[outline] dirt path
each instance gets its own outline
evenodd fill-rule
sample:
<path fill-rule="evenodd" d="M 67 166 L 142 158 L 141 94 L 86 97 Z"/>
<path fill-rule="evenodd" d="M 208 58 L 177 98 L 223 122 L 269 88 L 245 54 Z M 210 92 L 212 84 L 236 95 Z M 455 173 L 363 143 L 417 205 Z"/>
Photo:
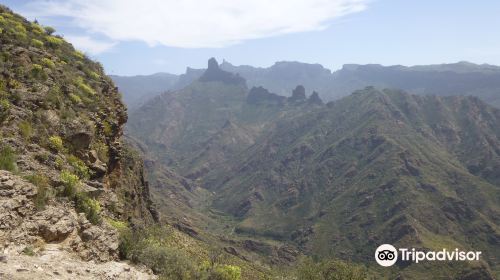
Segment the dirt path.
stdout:
<path fill-rule="evenodd" d="M 0 279 L 5 280 L 50 280 L 81 280 L 85 279 L 108 280 L 120 279 L 131 280 L 144 280 L 155 279 L 157 278 L 145 269 L 135 267 L 123 262 L 108 262 L 102 263 L 86 262 L 79 259 L 71 253 L 61 250 L 57 244 L 47 244 L 44 251 L 37 256 L 30 256 L 5 253 L 0 255 Z"/>

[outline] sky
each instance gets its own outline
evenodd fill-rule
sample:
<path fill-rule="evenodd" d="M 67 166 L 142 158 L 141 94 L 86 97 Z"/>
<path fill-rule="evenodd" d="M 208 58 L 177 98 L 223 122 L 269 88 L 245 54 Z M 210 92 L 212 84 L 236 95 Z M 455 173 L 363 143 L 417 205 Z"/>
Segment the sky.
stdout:
<path fill-rule="evenodd" d="M 296 61 L 321 64 L 329 69 L 336 70 L 349 63 L 395 65 L 415 65 L 449 63 L 463 61 L 500 65 L 500 1 L 492 0 L 459 1 L 455 0 L 235 0 L 0 0 L 1 3 L 31 20 L 37 19 L 41 24 L 55 27 L 58 34 L 62 35 L 76 47 L 103 64 L 107 73 L 117 75 L 144 75 L 159 72 L 178 74 L 183 73 L 187 67 L 204 68 L 209 57 L 216 57 L 220 62 L 224 59 L 235 65 L 270 66 L 277 61 Z"/>

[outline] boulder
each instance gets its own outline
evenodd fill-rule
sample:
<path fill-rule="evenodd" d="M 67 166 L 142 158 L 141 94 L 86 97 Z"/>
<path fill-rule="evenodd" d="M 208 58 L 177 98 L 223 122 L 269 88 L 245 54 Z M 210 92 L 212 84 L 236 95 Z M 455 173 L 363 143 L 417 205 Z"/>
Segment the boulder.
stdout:
<path fill-rule="evenodd" d="M 86 132 L 79 132 L 74 134 L 73 134 L 68 137 L 68 140 L 72 147 L 75 151 L 79 151 L 88 150 L 92 141 L 92 137 L 93 137 L 90 133 Z"/>

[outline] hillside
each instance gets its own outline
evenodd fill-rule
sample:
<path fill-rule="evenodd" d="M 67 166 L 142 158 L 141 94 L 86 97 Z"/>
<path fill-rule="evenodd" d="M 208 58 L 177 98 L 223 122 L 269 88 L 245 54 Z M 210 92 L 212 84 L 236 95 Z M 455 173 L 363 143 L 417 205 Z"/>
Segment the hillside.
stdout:
<path fill-rule="evenodd" d="M 213 206 L 239 218 L 235 231 L 244 234 L 256 235 L 279 240 L 292 240 L 304 251 L 324 256 L 331 255 L 366 262 L 371 262 L 371 252 L 381 243 L 388 242 L 402 247 L 439 248 L 481 248 L 491 266 L 498 269 L 499 209 L 498 169 L 499 165 L 499 112 L 472 98 L 456 98 L 420 97 L 392 91 L 379 92 L 369 88 L 333 103 L 328 108 L 288 120 L 280 121 L 264 141 L 254 145 L 237 157 L 232 168 L 208 177 L 208 186 L 217 193 Z M 404 276 L 410 279 L 417 274 L 411 266 L 403 269 Z"/>
<path fill-rule="evenodd" d="M 468 269 L 479 269 L 482 279 L 491 279 L 490 270 L 498 275 L 499 263 L 499 177 L 496 171 L 500 166 L 500 111 L 473 97 L 448 97 L 411 95 L 397 90 L 378 91 L 372 86 L 324 106 L 316 94 L 308 96 L 303 86 L 297 86 L 288 97 L 277 95 L 262 87 L 247 88 L 243 83 L 236 85 L 218 80 L 205 81 L 199 80 L 181 90 L 164 94 L 147 103 L 132 114 L 129 133 L 140 141 L 157 169 L 167 168 L 179 173 L 191 187 L 183 188 L 180 196 L 186 198 L 184 217 L 191 217 L 191 227 L 229 235 L 236 240 L 255 239 L 264 244 L 286 244 L 302 253 L 322 258 L 333 257 L 372 265 L 372 253 L 378 245 L 385 242 L 402 246 L 432 249 L 445 248 L 481 249 L 486 262 L 458 267 L 453 265 L 425 267 L 402 264 L 384 276 L 401 274 L 405 279 L 419 279 L 430 272 L 445 278 L 459 278 L 470 273 Z M 165 199 L 163 194 L 174 187 L 159 178 L 153 189 L 156 199 Z M 168 206 L 161 210 L 175 216 Z"/>
<path fill-rule="evenodd" d="M 104 73 L 101 65 L 88 59 L 60 37 L 53 35 L 53 29 L 29 22 L 0 5 L 0 144 L 1 194 L 0 243 L 5 253 L 12 254 L 27 252 L 31 255 L 44 254 L 43 247 L 58 243 L 58 250 L 69 250 L 86 261 L 108 262 L 119 259 L 119 234 L 112 224 L 124 221 L 145 225 L 155 223 L 158 217 L 149 197 L 148 188 L 142 176 L 142 162 L 120 140 L 127 117 L 126 110 L 113 83 Z"/>

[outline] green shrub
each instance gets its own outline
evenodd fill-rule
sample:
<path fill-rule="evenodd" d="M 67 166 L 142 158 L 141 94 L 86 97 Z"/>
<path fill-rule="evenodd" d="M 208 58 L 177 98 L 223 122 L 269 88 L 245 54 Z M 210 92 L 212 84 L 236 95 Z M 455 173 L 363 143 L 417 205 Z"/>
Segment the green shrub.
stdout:
<path fill-rule="evenodd" d="M 298 267 L 296 271 L 296 276 L 298 279 L 309 280 L 341 280 L 345 279 L 356 280 L 363 280 L 367 278 L 367 272 L 364 267 L 351 264 L 338 260 L 333 260 L 329 259 L 323 260 L 319 262 L 315 262 L 310 258 L 305 258 L 300 262 Z"/>
<path fill-rule="evenodd" d="M 29 256 L 35 256 L 35 252 L 32 246 L 26 246 L 22 251 L 23 254 Z"/>
<path fill-rule="evenodd" d="M 14 79 L 9 79 L 7 83 L 8 88 L 13 89 L 17 89 L 21 87 L 21 83 L 18 81 Z"/>
<path fill-rule="evenodd" d="M 31 43 L 33 46 L 38 48 L 42 48 L 44 45 L 42 41 L 36 39 L 32 39 Z"/>
<path fill-rule="evenodd" d="M 41 65 L 37 64 L 33 64 L 32 66 L 33 68 L 31 69 L 35 72 L 39 72 L 43 71 L 43 67 Z"/>
<path fill-rule="evenodd" d="M 33 64 L 32 67 L 32 72 L 31 70 L 33 77 L 34 77 L 38 79 L 46 80 L 47 79 L 47 75 L 43 69 L 43 67 L 41 65 L 37 64 Z"/>
<path fill-rule="evenodd" d="M 59 152 L 63 150 L 64 148 L 63 144 L 63 140 L 58 136 L 53 136 L 49 137 L 49 147 L 55 151 Z"/>
<path fill-rule="evenodd" d="M 17 167 L 16 163 L 17 157 L 13 149 L 12 148 L 7 146 L 8 147 L 3 147 L 0 151 L 0 169 L 4 170 L 11 171 L 11 172 L 16 171 Z"/>
<path fill-rule="evenodd" d="M 89 221 L 93 224 L 100 224 L 101 222 L 100 211 L 101 213 L 101 207 L 99 201 L 89 197 L 86 193 L 81 192 L 77 192 L 74 198 L 76 209 L 77 211 L 81 213 L 85 213 L 86 216 Z"/>
<path fill-rule="evenodd" d="M 121 233 L 128 230 L 128 224 L 125 222 L 109 218 L 105 220 L 110 224 L 110 225 Z"/>
<path fill-rule="evenodd" d="M 76 175 L 81 179 L 89 179 L 90 175 L 90 173 L 89 169 L 82 160 L 73 155 L 69 155 L 67 158 L 68 162 L 73 168 Z"/>
<path fill-rule="evenodd" d="M 47 58 L 46 59 L 45 57 L 41 59 L 42 64 L 48 68 L 52 69 L 55 68 L 55 64 L 51 59 Z"/>
<path fill-rule="evenodd" d="M 100 215 L 101 209 L 100 203 L 96 200 L 89 197 L 87 193 L 79 191 L 80 180 L 77 175 L 73 174 L 66 170 L 65 170 L 60 173 L 60 178 L 63 184 L 62 195 L 67 197 L 74 201 L 76 210 L 80 213 L 84 213 L 87 218 L 91 223 L 96 224 L 101 224 L 101 219 Z"/>
<path fill-rule="evenodd" d="M 90 96 L 92 96 L 96 94 L 95 90 L 87 84 L 85 82 L 82 77 L 78 77 L 75 81 L 75 83 L 80 90 L 81 90 L 86 94 Z"/>
<path fill-rule="evenodd" d="M 87 74 L 88 76 L 94 80 L 98 80 L 102 77 L 99 74 L 93 71 L 89 71 Z"/>
<path fill-rule="evenodd" d="M 57 86 L 53 86 L 49 91 L 46 98 L 47 104 L 47 105 L 51 105 L 58 109 L 60 109 L 62 104 L 61 96 L 60 92 L 60 88 Z"/>
<path fill-rule="evenodd" d="M 2 16 L 0 14 L 0 24 L 4 25 L 5 24 L 7 23 L 6 19 Z"/>
<path fill-rule="evenodd" d="M 11 33 L 18 39 L 19 39 L 23 40 L 27 38 L 27 32 L 25 27 L 21 23 L 14 21 L 10 21 L 10 22 L 12 26 Z"/>
<path fill-rule="evenodd" d="M 76 50 L 75 49 L 74 54 L 78 59 L 84 60 L 83 59 L 85 58 L 85 54 L 80 51 Z"/>
<path fill-rule="evenodd" d="M 25 140 L 30 140 L 33 134 L 33 129 L 30 122 L 25 120 L 19 123 L 18 128 L 21 135 Z"/>
<path fill-rule="evenodd" d="M 109 161 L 109 149 L 107 145 L 105 143 L 101 142 L 98 142 L 94 144 L 94 148 L 97 153 L 97 156 L 100 161 L 104 163 L 108 163 Z"/>
<path fill-rule="evenodd" d="M 73 103 L 77 104 L 81 104 L 82 102 L 81 98 L 79 96 L 72 93 L 70 94 L 69 95 L 70 99 Z"/>
<path fill-rule="evenodd" d="M 58 47 L 63 44 L 64 41 L 60 38 L 53 36 L 50 35 L 45 38 L 49 46 L 53 47 L 54 48 Z"/>
<path fill-rule="evenodd" d="M 61 172 L 60 177 L 61 182 L 62 180 L 63 186 L 62 195 L 70 198 L 74 198 L 78 190 L 78 187 L 80 183 L 79 177 L 66 170 L 65 170 Z"/>
<path fill-rule="evenodd" d="M 31 28 L 32 26 L 32 30 L 34 33 L 41 34 L 45 32 L 44 28 L 37 23 L 32 23 Z"/>
<path fill-rule="evenodd" d="M 231 265 L 224 265 L 218 264 L 213 267 L 207 269 L 205 268 L 203 273 L 201 274 L 202 279 L 213 280 L 240 280 L 241 278 L 241 268 L 237 266 Z"/>
<path fill-rule="evenodd" d="M 10 102 L 6 99 L 0 99 L 0 122 L 4 121 L 7 117 L 9 114 L 10 106 Z"/>
<path fill-rule="evenodd" d="M 17 31 L 22 33 L 26 33 L 27 32 L 26 29 L 22 23 L 17 22 L 13 22 L 14 29 Z"/>
<path fill-rule="evenodd" d="M 160 276 L 160 279 L 201 279 L 197 266 L 182 252 L 177 249 L 169 247 L 165 241 L 170 237 L 164 227 L 155 226 L 147 229 L 129 230 L 121 232 L 119 249 L 121 257 L 128 259 L 135 263 L 139 263 L 147 266 Z"/>
<path fill-rule="evenodd" d="M 41 174 L 34 174 L 25 177 L 28 181 L 37 186 L 37 194 L 34 199 L 35 206 L 37 210 L 44 210 L 47 203 L 53 196 L 54 198 L 54 193 L 53 193 L 50 185 L 49 180 L 45 175 Z"/>
<path fill-rule="evenodd" d="M 103 128 L 103 132 L 105 136 L 110 137 L 112 135 L 113 131 L 113 129 L 110 123 L 106 120 L 104 120 L 102 124 Z"/>

